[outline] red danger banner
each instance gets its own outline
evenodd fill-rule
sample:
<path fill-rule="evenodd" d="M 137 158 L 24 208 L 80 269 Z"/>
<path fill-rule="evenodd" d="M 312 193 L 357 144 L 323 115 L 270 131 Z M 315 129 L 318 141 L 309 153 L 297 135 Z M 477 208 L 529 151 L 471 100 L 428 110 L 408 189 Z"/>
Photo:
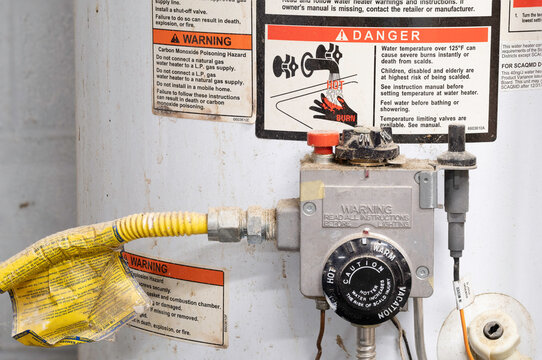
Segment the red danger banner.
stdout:
<path fill-rule="evenodd" d="M 147 273 L 159 275 L 175 279 L 220 286 L 224 286 L 224 272 L 216 270 L 195 267 L 176 264 L 140 256 L 129 253 L 123 252 L 122 255 L 130 268 L 136 270 L 142 271 Z"/>
<path fill-rule="evenodd" d="M 326 27 L 300 26 L 274 25 L 268 25 L 268 40 L 303 41 L 336 42 L 375 43 L 487 43 L 489 40 L 489 27 L 473 27 L 433 28 L 378 28 Z"/>
<path fill-rule="evenodd" d="M 514 8 L 531 7 L 542 7 L 542 0 L 514 0 Z"/>

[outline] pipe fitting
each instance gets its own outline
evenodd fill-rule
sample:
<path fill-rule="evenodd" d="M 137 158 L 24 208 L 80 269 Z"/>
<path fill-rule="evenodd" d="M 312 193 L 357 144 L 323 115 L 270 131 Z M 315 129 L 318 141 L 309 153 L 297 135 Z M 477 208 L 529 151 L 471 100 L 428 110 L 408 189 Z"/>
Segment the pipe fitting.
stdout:
<path fill-rule="evenodd" d="M 254 206 L 245 211 L 239 208 L 233 207 L 210 208 L 208 212 L 208 239 L 211 241 L 216 241 L 228 243 L 231 242 L 238 242 L 246 238 L 249 244 L 260 244 L 265 240 L 275 240 L 275 209 L 264 209 Z"/>
<path fill-rule="evenodd" d="M 322 311 L 326 311 L 330 309 L 330 307 L 328 303 L 325 298 L 317 298 L 316 300 L 315 298 L 316 304 L 316 309 Z"/>
<path fill-rule="evenodd" d="M 374 327 L 357 327 L 357 354 L 356 359 L 361 360 L 376 360 L 376 334 L 375 336 L 376 328 Z"/>
<path fill-rule="evenodd" d="M 250 244 L 261 244 L 265 239 L 270 240 L 275 239 L 275 209 L 267 210 L 255 206 L 253 207 L 249 207 L 246 213 L 247 235 L 247 242 Z"/>
<path fill-rule="evenodd" d="M 210 208 L 208 212 L 208 238 L 210 241 L 229 242 L 239 242 L 244 235 L 243 228 L 247 227 L 243 224 L 244 220 L 243 212 L 240 208 L 232 207 L 222 207 L 220 208 Z"/>

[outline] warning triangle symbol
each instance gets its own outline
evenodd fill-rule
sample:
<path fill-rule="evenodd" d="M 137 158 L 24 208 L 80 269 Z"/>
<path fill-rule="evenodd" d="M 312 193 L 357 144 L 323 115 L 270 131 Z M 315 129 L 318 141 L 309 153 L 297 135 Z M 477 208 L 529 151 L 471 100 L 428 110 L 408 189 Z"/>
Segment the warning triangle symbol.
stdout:
<path fill-rule="evenodd" d="M 172 39 L 171 38 L 171 43 L 180 43 L 180 42 L 176 34 L 175 33 Z"/>
<path fill-rule="evenodd" d="M 343 29 L 342 28 L 336 39 L 336 41 L 348 41 L 348 38 L 345 33 Z"/>

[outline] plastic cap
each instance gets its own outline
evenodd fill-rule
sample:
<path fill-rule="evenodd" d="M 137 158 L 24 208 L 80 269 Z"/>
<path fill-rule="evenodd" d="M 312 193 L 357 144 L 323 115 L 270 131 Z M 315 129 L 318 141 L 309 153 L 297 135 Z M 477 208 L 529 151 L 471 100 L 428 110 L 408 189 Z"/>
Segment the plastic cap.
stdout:
<path fill-rule="evenodd" d="M 324 155 L 328 155 L 333 153 L 333 147 L 339 145 L 340 137 L 339 133 L 335 131 L 313 131 L 307 133 L 307 141 L 308 145 L 313 146 L 316 154 Z"/>

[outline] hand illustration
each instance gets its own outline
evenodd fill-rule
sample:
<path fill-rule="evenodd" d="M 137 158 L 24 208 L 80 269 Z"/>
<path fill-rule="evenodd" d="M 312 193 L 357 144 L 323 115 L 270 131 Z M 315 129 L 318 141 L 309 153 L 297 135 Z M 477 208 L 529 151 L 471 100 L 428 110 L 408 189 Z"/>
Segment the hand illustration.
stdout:
<path fill-rule="evenodd" d="M 340 104 L 335 104 L 328 99 L 324 94 L 321 94 L 321 101 L 315 100 L 314 103 L 318 106 L 311 106 L 309 109 L 320 114 L 314 115 L 313 118 L 318 119 L 341 122 L 351 126 L 355 127 L 357 123 L 357 113 L 348 106 L 342 97 L 338 96 L 337 99 Z"/>

